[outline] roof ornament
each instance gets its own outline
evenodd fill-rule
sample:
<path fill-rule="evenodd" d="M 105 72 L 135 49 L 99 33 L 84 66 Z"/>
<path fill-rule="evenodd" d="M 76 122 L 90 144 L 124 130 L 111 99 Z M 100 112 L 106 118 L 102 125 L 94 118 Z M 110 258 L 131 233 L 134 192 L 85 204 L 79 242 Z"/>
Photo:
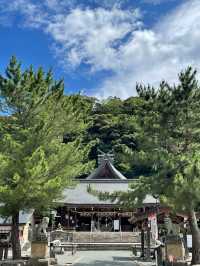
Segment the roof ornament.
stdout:
<path fill-rule="evenodd" d="M 98 166 L 102 164 L 104 161 L 108 161 L 112 163 L 113 165 L 114 161 L 114 157 L 113 150 L 111 154 L 111 152 L 106 153 L 100 150 L 101 149 L 96 150 L 98 151 Z"/>
<path fill-rule="evenodd" d="M 120 180 L 121 179 L 126 180 L 126 177 L 125 177 L 115 168 L 113 164 L 114 160 L 114 156 L 113 153 L 110 152 L 106 153 L 98 149 L 98 168 L 93 171 L 86 179 L 89 180 L 107 180 L 116 179 Z"/>

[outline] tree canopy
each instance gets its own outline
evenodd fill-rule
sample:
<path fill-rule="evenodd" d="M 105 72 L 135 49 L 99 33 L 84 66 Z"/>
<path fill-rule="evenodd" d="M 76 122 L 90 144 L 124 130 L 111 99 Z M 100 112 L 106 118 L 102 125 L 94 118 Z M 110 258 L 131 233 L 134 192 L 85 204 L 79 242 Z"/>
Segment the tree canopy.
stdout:
<path fill-rule="evenodd" d="M 143 173 L 139 178 L 137 182 L 133 182 L 130 186 L 131 190 L 126 192 L 110 193 L 100 193 L 93 191 L 102 199 L 111 198 L 113 201 L 117 199 L 120 204 L 132 207 L 141 206 L 147 194 L 155 195 L 160 198 L 160 203 L 172 208 L 171 210 L 187 213 L 193 239 L 193 254 L 192 263 L 196 264 L 200 262 L 200 232 L 197 224 L 196 213 L 199 207 L 200 199 L 200 120 L 200 88 L 196 76 L 196 71 L 189 67 L 179 75 L 179 83 L 172 86 L 166 82 L 162 82 L 159 88 L 155 89 L 155 87 L 139 85 L 137 86 L 138 98 L 140 99 L 139 108 L 135 118 L 139 134 L 138 141 L 140 149 L 137 151 L 129 148 L 127 151 L 129 158 L 126 159 L 133 167 L 138 164 L 145 167 L 148 171 Z"/>
<path fill-rule="evenodd" d="M 87 124 L 77 112 L 75 112 L 72 100 L 63 96 L 63 81 L 54 81 L 51 70 L 45 74 L 41 67 L 36 71 L 31 67 L 23 71 L 19 62 L 13 56 L 7 68 L 5 75 L 0 75 L 0 109 L 1 113 L 0 120 L 0 200 L 0 214 L 6 216 L 12 216 L 14 224 L 18 224 L 19 215 L 19 211 L 33 209 L 43 209 L 51 206 L 54 200 L 62 196 L 63 189 L 67 186 L 72 185 L 72 177 L 76 176 L 89 171 L 93 163 L 86 160 L 91 147 L 90 143 L 87 145 L 82 146 L 82 135 L 87 128 Z M 66 144 L 62 142 L 64 133 L 71 133 L 77 131 L 80 133 Z M 17 236 L 18 232 L 13 232 L 14 257 L 19 257 L 19 246 L 17 249 L 14 242 L 18 243 Z"/>

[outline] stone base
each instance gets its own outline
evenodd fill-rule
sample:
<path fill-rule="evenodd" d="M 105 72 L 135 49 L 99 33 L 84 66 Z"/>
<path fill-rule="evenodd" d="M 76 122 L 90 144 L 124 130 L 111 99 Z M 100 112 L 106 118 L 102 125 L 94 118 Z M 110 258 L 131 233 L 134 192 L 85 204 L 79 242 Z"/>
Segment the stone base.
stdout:
<path fill-rule="evenodd" d="M 171 235 L 173 236 L 167 236 L 165 244 L 166 260 L 170 262 L 180 261 L 184 261 L 185 255 L 185 250 L 182 239 L 180 237 Z"/>
<path fill-rule="evenodd" d="M 0 266 L 46 266 L 57 265 L 57 260 L 55 258 L 41 259 L 34 258 L 30 258 L 27 262 L 27 260 L 8 260 L 0 261 Z"/>
<path fill-rule="evenodd" d="M 50 258 L 48 259 L 40 259 L 32 258 L 28 261 L 27 266 L 44 266 L 57 265 L 57 260 L 55 259 Z"/>
<path fill-rule="evenodd" d="M 42 258 L 40 259 L 47 258 L 49 256 L 49 252 L 48 243 L 46 242 L 32 242 L 31 245 L 31 258 Z"/>
<path fill-rule="evenodd" d="M 26 265 L 26 261 L 24 260 L 2 260 L 1 262 L 0 260 L 0 265 L 3 266 L 19 266 Z"/>
<path fill-rule="evenodd" d="M 176 266 L 188 266 L 188 263 L 185 261 L 179 261 L 175 262 L 165 262 L 165 265 L 168 266 L 173 266 L 171 265 Z"/>

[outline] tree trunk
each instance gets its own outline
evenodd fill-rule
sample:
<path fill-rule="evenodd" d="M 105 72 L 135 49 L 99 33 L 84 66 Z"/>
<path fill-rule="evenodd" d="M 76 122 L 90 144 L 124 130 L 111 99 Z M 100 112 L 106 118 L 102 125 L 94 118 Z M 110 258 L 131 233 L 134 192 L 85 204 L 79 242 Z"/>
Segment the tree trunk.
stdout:
<path fill-rule="evenodd" d="M 20 259 L 21 257 L 21 249 L 19 235 L 19 213 L 20 212 L 16 213 L 12 216 L 12 224 L 11 239 L 12 249 L 13 259 Z"/>
<path fill-rule="evenodd" d="M 189 214 L 189 221 L 192 237 L 192 260 L 191 264 L 193 265 L 196 264 L 200 264 L 200 231 L 198 227 L 196 216 L 195 212 L 192 209 Z"/>

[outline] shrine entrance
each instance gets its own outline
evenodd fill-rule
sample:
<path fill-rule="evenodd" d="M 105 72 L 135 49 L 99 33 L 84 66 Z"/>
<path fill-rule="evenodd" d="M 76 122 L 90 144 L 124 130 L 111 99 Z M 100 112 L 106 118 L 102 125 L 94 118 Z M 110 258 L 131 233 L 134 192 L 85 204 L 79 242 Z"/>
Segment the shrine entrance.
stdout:
<path fill-rule="evenodd" d="M 106 232 L 109 232 L 113 231 L 113 228 L 114 226 L 112 217 L 108 216 L 103 216 L 105 217 L 102 217 L 99 219 L 100 231 L 104 232 L 108 231 Z"/>
<path fill-rule="evenodd" d="M 84 231 L 97 232 L 97 231 L 104 232 L 118 232 L 123 231 L 128 232 L 133 231 L 133 225 L 129 221 L 133 214 L 132 212 L 128 212 L 120 209 L 121 208 L 98 208 L 90 207 L 92 208 L 84 207 L 79 207 L 79 206 L 70 208 L 68 206 L 64 207 L 57 208 L 57 214 L 55 218 L 55 227 L 58 227 L 59 223 L 63 229 L 68 230 Z"/>
<path fill-rule="evenodd" d="M 110 193 L 119 191 L 120 192 L 128 191 L 129 187 L 129 183 L 134 181 L 128 179 L 113 166 L 113 155 L 101 152 L 98 156 L 98 168 L 93 171 L 89 176 L 83 179 L 79 179 L 79 181 L 75 188 L 69 188 L 64 191 L 61 207 L 58 208 L 55 223 L 56 226 L 60 225 L 65 230 L 96 232 L 132 232 L 134 227 L 128 220 L 133 216 L 133 212 L 125 208 L 119 208 L 118 204 L 109 199 L 107 200 L 102 200 L 96 195 L 89 192 L 89 188 L 103 193 L 105 192 Z"/>

